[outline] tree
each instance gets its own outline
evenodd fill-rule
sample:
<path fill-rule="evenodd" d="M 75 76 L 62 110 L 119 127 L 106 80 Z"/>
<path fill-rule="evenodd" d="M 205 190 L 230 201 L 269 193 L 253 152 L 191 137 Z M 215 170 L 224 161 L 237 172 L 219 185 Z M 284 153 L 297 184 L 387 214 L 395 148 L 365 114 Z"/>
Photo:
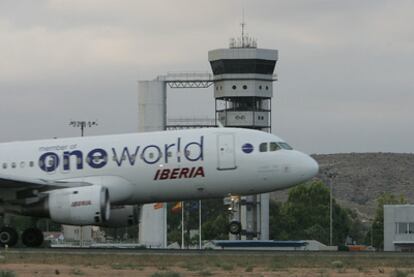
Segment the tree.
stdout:
<path fill-rule="evenodd" d="M 407 203 L 403 195 L 397 197 L 391 193 L 385 192 L 380 195 L 377 199 L 377 207 L 374 220 L 371 227 L 373 246 L 379 249 L 383 249 L 384 245 L 384 205 L 393 204 L 405 204 Z M 370 232 L 367 236 L 371 236 Z"/>
<path fill-rule="evenodd" d="M 272 239 L 291 239 L 295 240 L 302 239 L 314 239 L 326 244 L 329 244 L 329 231 L 330 225 L 329 217 L 330 191 L 322 181 L 315 181 L 310 183 L 297 186 L 291 189 L 289 193 L 287 202 L 283 204 L 272 204 L 270 210 L 271 210 L 270 223 L 271 228 L 270 233 Z M 341 208 L 333 199 L 333 244 L 343 244 L 349 232 L 351 221 L 348 210 Z"/>

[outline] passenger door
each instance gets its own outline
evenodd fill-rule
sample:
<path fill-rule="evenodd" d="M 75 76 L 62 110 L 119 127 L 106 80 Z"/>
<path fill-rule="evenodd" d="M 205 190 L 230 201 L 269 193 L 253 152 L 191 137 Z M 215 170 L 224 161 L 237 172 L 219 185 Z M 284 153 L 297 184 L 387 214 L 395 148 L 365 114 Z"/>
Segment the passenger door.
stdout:
<path fill-rule="evenodd" d="M 232 170 L 237 168 L 236 162 L 235 151 L 235 141 L 234 134 L 218 134 L 217 137 L 218 165 L 217 169 L 220 170 Z"/>

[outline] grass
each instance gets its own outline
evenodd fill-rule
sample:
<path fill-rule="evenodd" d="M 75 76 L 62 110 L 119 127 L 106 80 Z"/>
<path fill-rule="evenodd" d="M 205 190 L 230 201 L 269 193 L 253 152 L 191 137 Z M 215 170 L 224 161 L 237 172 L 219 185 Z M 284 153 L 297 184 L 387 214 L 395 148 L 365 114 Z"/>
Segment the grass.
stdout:
<path fill-rule="evenodd" d="M 111 263 L 111 268 L 117 270 L 129 270 L 127 269 L 134 270 L 139 270 L 141 271 L 145 268 L 137 264 L 127 263 L 113 263 L 112 265 Z"/>
<path fill-rule="evenodd" d="M 253 272 L 254 267 L 252 265 L 248 265 L 245 270 L 245 272 Z"/>
<path fill-rule="evenodd" d="M 71 275 L 82 276 L 86 274 L 81 270 L 77 268 L 73 268 L 70 272 Z"/>
<path fill-rule="evenodd" d="M 0 270 L 0 277 L 16 277 L 16 274 L 14 272 L 5 270 Z"/>
<path fill-rule="evenodd" d="M 166 267 L 172 267 L 179 264 L 183 267 L 193 270 L 195 267 L 199 270 L 201 265 L 204 267 L 223 267 L 228 268 L 229 266 L 238 267 L 242 265 L 254 265 L 258 267 L 288 268 L 292 267 L 303 268 L 326 267 L 332 267 L 331 263 L 336 260 L 335 257 L 314 255 L 303 253 L 287 256 L 250 255 L 249 253 L 237 255 L 220 255 L 216 256 L 202 255 L 192 257 L 175 255 L 151 255 L 147 254 L 133 255 L 127 255 L 83 254 L 46 254 L 40 255 L 28 253 L 19 254 L 13 253 L 8 253 L 7 259 L 7 263 L 28 263 L 61 264 L 77 266 L 101 266 L 110 265 L 115 269 L 165 266 Z M 377 257 L 361 256 L 356 258 L 352 256 L 345 257 L 341 261 L 346 265 L 351 264 L 354 268 L 360 266 L 364 268 L 378 266 Z M 402 267 L 405 268 L 414 266 L 413 258 L 405 257 L 393 257 L 385 259 L 381 258 L 381 266 L 388 266 L 398 268 Z"/>
<path fill-rule="evenodd" d="M 146 268 L 154 268 L 160 272 L 173 269 L 178 266 L 201 276 L 209 276 L 202 271 L 208 269 L 214 271 L 232 271 L 238 269 L 244 270 L 244 272 L 253 272 L 260 269 L 284 272 L 292 268 L 305 268 L 314 269 L 318 268 L 332 269 L 340 272 L 353 269 L 363 272 L 379 268 L 394 268 L 400 270 L 395 270 L 392 277 L 399 277 L 410 276 L 411 272 L 406 275 L 401 269 L 409 269 L 414 268 L 414 258 L 410 255 L 389 255 L 381 253 L 354 253 L 350 255 L 342 253 L 335 255 L 328 255 L 323 253 L 301 252 L 290 254 L 276 252 L 271 255 L 252 255 L 248 251 L 230 255 L 225 253 L 211 255 L 207 253 L 199 255 L 153 255 L 145 253 L 133 255 L 127 254 L 96 254 L 50 253 L 39 255 L 35 253 L 15 253 L 9 252 L 6 259 L 0 260 L 0 264 L 35 264 L 68 265 L 74 268 L 91 267 L 96 268 L 108 267 L 114 270 L 142 270 Z M 82 275 L 83 272 L 73 271 L 71 275 Z M 10 277 L 15 275 L 0 275 L 0 277 Z M 321 276 L 326 276 L 325 272 L 321 272 Z"/>
<path fill-rule="evenodd" d="M 157 272 L 153 274 L 152 273 L 151 277 L 180 277 L 182 276 L 178 273 L 174 272 Z"/>
<path fill-rule="evenodd" d="M 213 275 L 210 271 L 206 270 L 198 272 L 198 275 L 201 276 L 212 276 Z"/>
<path fill-rule="evenodd" d="M 409 276 L 409 272 L 396 269 L 391 273 L 391 275 L 389 276 L 394 277 L 405 277 Z"/>

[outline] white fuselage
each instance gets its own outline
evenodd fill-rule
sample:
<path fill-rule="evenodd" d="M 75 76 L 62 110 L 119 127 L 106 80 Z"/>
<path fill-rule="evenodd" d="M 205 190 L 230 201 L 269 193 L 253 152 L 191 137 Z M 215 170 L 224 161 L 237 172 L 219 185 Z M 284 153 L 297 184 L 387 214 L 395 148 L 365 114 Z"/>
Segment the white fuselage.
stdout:
<path fill-rule="evenodd" d="M 38 141 L 5 143 L 0 144 L 0 175 L 26 177 L 55 181 L 66 181 L 81 182 L 108 187 L 111 203 L 120 204 L 131 204 L 219 197 L 231 194 L 241 195 L 262 193 L 282 189 L 303 182 L 317 174 L 318 164 L 307 155 L 295 150 L 284 149 L 279 146 L 271 151 L 271 143 L 280 143 L 284 141 L 272 134 L 246 129 L 219 128 L 199 129 L 91 137 L 59 139 Z M 264 149 L 263 144 L 267 144 L 267 151 L 259 151 Z"/>

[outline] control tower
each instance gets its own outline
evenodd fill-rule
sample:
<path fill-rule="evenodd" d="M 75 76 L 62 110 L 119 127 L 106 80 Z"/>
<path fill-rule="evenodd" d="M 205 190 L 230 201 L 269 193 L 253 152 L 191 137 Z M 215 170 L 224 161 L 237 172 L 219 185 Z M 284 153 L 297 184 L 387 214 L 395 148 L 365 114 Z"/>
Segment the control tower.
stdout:
<path fill-rule="evenodd" d="M 273 95 L 273 83 L 278 78 L 273 74 L 278 58 L 278 50 L 257 48 L 257 42 L 244 34 L 244 24 L 242 24 L 242 36 L 238 39 L 230 39 L 230 48 L 210 50 L 208 56 L 214 76 L 214 91 L 216 118 L 223 126 L 255 129 L 270 132 L 271 128 L 271 99 Z M 250 239 L 257 238 L 263 240 L 269 239 L 269 194 L 263 194 L 259 196 L 250 196 L 239 199 L 233 207 L 233 217 L 229 220 L 241 224 L 241 233 L 234 237 L 234 239 Z"/>

